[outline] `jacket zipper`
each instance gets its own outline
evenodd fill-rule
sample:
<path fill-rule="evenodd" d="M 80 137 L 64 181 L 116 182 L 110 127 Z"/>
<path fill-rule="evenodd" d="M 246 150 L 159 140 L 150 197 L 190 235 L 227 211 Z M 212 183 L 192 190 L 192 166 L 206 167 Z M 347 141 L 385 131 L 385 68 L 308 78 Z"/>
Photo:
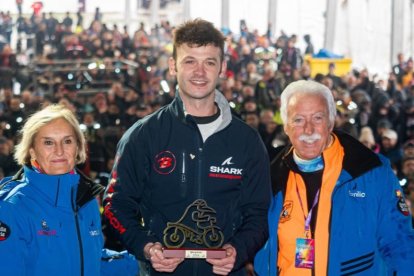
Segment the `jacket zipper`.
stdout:
<path fill-rule="evenodd" d="M 202 181 L 201 176 L 202 170 L 203 148 L 204 144 L 202 136 L 198 126 L 195 121 L 191 118 L 191 122 L 197 133 L 196 141 L 198 154 L 198 158 L 197 163 L 198 161 L 197 176 L 197 185 L 196 196 L 197 198 L 201 198 L 202 194 L 203 194 L 201 185 Z"/>
<path fill-rule="evenodd" d="M 197 198 L 201 198 L 202 194 L 201 180 L 202 166 L 202 162 L 203 148 L 201 147 L 200 146 L 198 150 L 199 152 L 198 165 L 197 182 L 197 194 L 196 192 Z"/>
<path fill-rule="evenodd" d="M 196 179 L 197 179 L 195 195 L 197 199 L 201 198 L 202 194 L 201 180 L 202 164 L 203 144 L 203 139 L 200 131 L 197 124 L 196 123 L 192 117 L 190 115 L 190 118 L 187 117 L 187 122 L 189 123 L 190 127 L 194 128 L 197 134 L 195 138 L 196 139 L 197 155 L 197 167 L 198 165 Z M 193 270 L 192 274 L 193 276 L 197 276 L 198 274 L 198 262 L 193 262 L 192 270 Z M 182 171 L 182 175 L 181 179 L 183 182 L 184 171 Z M 184 157 L 183 155 L 183 159 L 184 161 Z M 184 167 L 184 162 L 183 165 Z"/>
<path fill-rule="evenodd" d="M 80 229 L 78 213 L 78 207 L 73 199 L 74 189 L 72 189 L 72 205 L 74 213 L 74 217 L 76 226 L 77 236 L 79 245 L 80 255 L 80 275 L 83 276 L 84 274 L 84 265 L 83 246 L 82 239 Z"/>
<path fill-rule="evenodd" d="M 197 192 L 196 194 L 197 198 L 201 198 L 203 193 L 202 188 L 202 180 L 201 175 L 202 171 L 203 147 L 202 137 L 199 129 L 197 125 L 195 125 L 196 129 L 198 133 L 197 139 L 198 151 L 199 158 L 198 159 L 198 164 L 197 183 Z M 193 275 L 196 276 L 198 275 L 198 262 L 194 262 L 193 271 Z"/>
<path fill-rule="evenodd" d="M 187 181 L 186 176 L 186 153 L 184 150 L 182 153 L 182 161 L 181 178 L 181 183 L 185 183 Z"/>

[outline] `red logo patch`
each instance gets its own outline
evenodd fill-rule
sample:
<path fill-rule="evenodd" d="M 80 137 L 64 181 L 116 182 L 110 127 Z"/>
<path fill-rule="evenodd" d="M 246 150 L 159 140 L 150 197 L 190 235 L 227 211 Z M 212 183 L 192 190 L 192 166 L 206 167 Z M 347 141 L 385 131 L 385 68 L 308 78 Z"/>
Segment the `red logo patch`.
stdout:
<path fill-rule="evenodd" d="M 160 174 L 168 174 L 175 170 L 176 164 L 176 159 L 173 153 L 169 151 L 163 151 L 155 156 L 154 166 L 154 170 Z"/>
<path fill-rule="evenodd" d="M 163 157 L 158 160 L 157 159 L 158 163 L 160 169 L 166 169 L 172 166 L 172 161 L 173 159 L 169 157 Z"/>

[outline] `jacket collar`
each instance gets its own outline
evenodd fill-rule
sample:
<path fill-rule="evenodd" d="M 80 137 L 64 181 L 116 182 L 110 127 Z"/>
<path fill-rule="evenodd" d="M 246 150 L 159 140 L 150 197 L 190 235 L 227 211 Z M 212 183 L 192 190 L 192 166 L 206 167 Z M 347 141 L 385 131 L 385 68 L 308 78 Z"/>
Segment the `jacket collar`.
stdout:
<path fill-rule="evenodd" d="M 366 147 L 350 135 L 340 131 L 334 131 L 344 149 L 343 168 L 353 178 L 358 177 L 375 168 L 380 166 L 381 162 L 379 156 Z M 271 173 L 273 194 L 275 194 L 280 191 L 285 191 L 289 168 L 289 158 L 291 158 L 292 152 L 292 145 L 288 144 L 271 162 Z"/>
<path fill-rule="evenodd" d="M 223 120 L 221 124 L 216 131 L 219 131 L 223 129 L 229 125 L 232 119 L 232 116 L 230 107 L 227 100 L 221 92 L 216 89 L 215 92 L 215 101 L 220 109 L 222 116 Z M 175 98 L 172 103 L 171 102 L 170 108 L 177 118 L 184 123 L 188 123 L 188 118 L 192 116 L 188 114 L 185 114 L 185 110 L 183 102 L 180 96 L 179 90 L 177 89 Z"/>
<path fill-rule="evenodd" d="M 97 196 L 105 190 L 104 186 L 100 185 L 101 184 L 96 183 L 85 175 L 79 170 L 77 170 L 77 172 L 80 176 L 80 180 L 77 191 L 76 202 L 78 206 L 82 206 Z"/>
<path fill-rule="evenodd" d="M 73 174 L 49 175 L 35 172 L 34 170 L 28 167 L 24 168 L 25 179 L 28 184 L 32 189 L 36 190 L 38 195 L 45 200 L 50 204 L 56 207 L 64 207 L 68 208 L 72 207 L 71 199 L 74 198 L 74 192 L 76 192 L 77 186 L 79 179 L 79 174 Z"/>
<path fill-rule="evenodd" d="M 380 160 L 379 156 L 365 146 L 350 135 L 339 131 L 335 131 L 339 139 L 341 144 L 344 148 L 345 154 L 343 164 L 343 168 L 354 178 L 358 177 L 375 168 L 381 166 L 382 162 Z"/>
<path fill-rule="evenodd" d="M 84 175 L 84 174 L 77 170 L 77 174 L 48 175 L 35 172 L 29 167 L 25 166 L 24 171 L 25 178 L 30 187 L 37 190 L 42 197 L 51 204 L 57 207 L 74 207 L 71 200 L 74 199 L 76 194 L 76 206 L 80 207 L 92 199 L 97 195 L 104 190 L 103 186 L 95 183 Z"/>

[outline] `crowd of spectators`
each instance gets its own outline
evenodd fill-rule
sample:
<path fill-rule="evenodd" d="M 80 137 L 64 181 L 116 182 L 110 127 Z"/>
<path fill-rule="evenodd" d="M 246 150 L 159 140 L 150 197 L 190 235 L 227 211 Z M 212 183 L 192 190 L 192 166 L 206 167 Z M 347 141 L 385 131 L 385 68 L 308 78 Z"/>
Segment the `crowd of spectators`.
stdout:
<path fill-rule="evenodd" d="M 116 144 L 124 131 L 136 121 L 171 101 L 175 94 L 176 80 L 169 75 L 167 62 L 172 50 L 171 42 L 174 28 L 167 20 L 149 29 L 143 24 L 130 35 L 129 26 L 107 25 L 98 8 L 93 20 L 87 27 L 80 12 L 75 15 L 68 12 L 60 20 L 52 13 L 44 13 L 27 17 L 21 14 L 15 23 L 8 12 L 0 12 L 0 36 L 4 38 L 0 44 L 0 165 L 2 176 L 12 175 L 17 169 L 12 160 L 12 149 L 18 138 L 18 130 L 24 121 L 32 112 L 49 103 L 61 103 L 67 105 L 78 115 L 89 144 L 89 159 L 84 166 L 84 171 L 101 183 L 106 184 L 114 157 Z M 228 69 L 218 88 L 230 102 L 234 113 L 260 132 L 271 159 L 287 143 L 279 113 L 280 94 L 289 82 L 301 79 L 313 79 L 326 85 L 333 91 L 337 104 L 336 128 L 348 132 L 374 150 L 389 158 L 394 169 L 413 198 L 414 190 L 414 77 L 413 60 L 399 53 L 398 63 L 389 69 L 389 77 L 381 79 L 366 69 L 354 70 L 343 76 L 335 75 L 335 63 L 329 64 L 329 74 L 311 74 L 310 65 L 304 60 L 304 54 L 312 55 L 314 51 L 310 35 L 305 35 L 306 48 L 302 51 L 296 45 L 299 37 L 282 33 L 277 37 L 250 29 L 243 20 L 238 34 L 223 29 L 226 40 L 226 57 Z M 13 31 L 18 39 L 16 45 L 10 44 Z"/>

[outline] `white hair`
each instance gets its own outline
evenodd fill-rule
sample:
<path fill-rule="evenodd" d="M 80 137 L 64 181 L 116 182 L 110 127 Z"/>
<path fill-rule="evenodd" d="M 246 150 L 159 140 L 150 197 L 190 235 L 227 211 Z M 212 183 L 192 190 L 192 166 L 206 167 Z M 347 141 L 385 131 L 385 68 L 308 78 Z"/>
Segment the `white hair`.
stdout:
<path fill-rule="evenodd" d="M 336 115 L 336 105 L 332 93 L 329 88 L 322 84 L 314 81 L 308 80 L 300 80 L 291 83 L 285 88 L 281 95 L 281 108 L 280 106 L 281 117 L 284 124 L 287 124 L 287 107 L 290 100 L 292 96 L 300 94 L 308 94 L 319 95 L 325 98 L 327 104 L 329 115 L 329 120 L 331 128 L 334 124 Z"/>

